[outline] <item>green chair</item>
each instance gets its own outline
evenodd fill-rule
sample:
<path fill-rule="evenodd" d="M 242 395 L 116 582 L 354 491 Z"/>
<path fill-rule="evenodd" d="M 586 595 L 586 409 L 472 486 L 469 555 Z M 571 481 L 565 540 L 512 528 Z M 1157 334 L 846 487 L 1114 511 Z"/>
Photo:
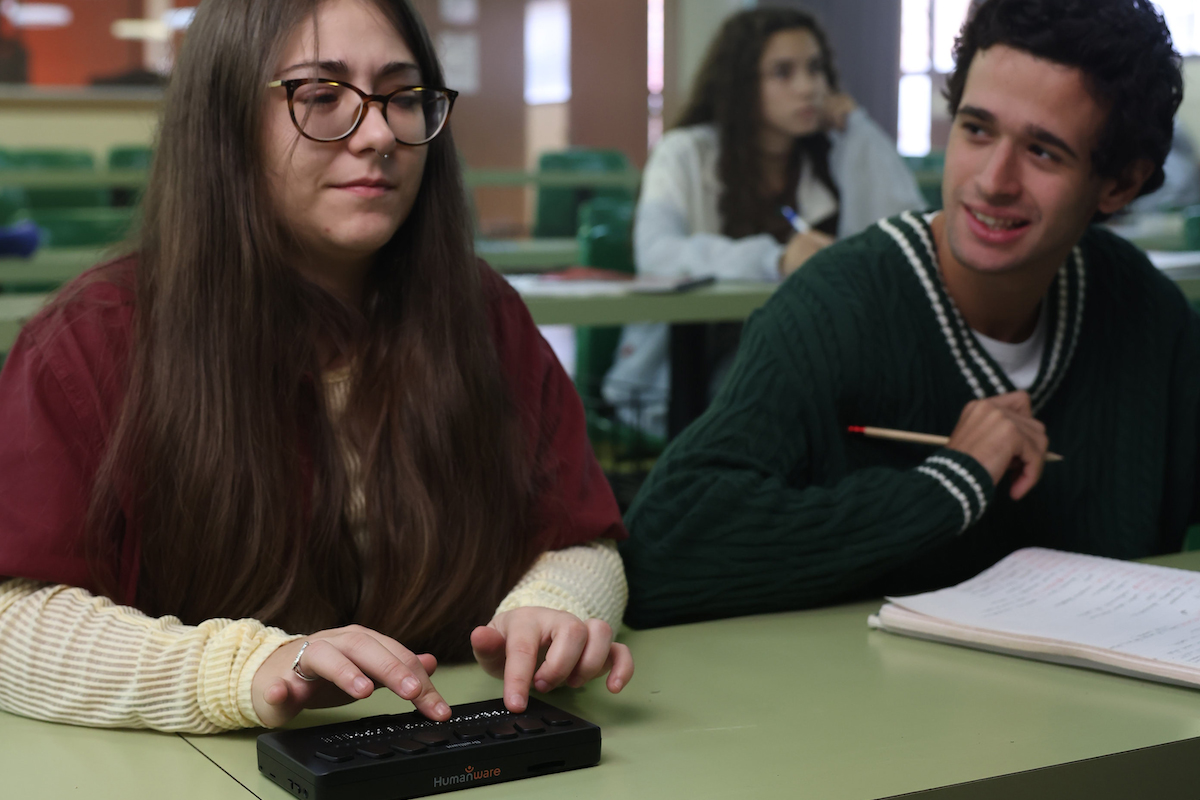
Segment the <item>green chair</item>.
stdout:
<path fill-rule="evenodd" d="M 927 156 L 904 157 L 904 160 L 914 174 L 920 191 L 927 205 L 930 210 L 940 210 L 942 206 L 941 186 L 945 155 L 943 151 L 931 151 Z"/>
<path fill-rule="evenodd" d="M 0 225 L 12 224 L 26 216 L 24 212 L 27 206 L 27 202 L 24 189 L 20 187 L 0 186 Z M 0 171 L 16 169 L 15 159 L 9 151 L 0 148 Z"/>
<path fill-rule="evenodd" d="M 631 275 L 635 273 L 632 245 L 632 226 L 634 207 L 633 200 L 608 197 L 598 197 L 580 204 L 577 238 L 580 246 L 580 261 L 582 265 L 606 269 Z M 601 382 L 612 365 L 621 333 L 621 326 L 581 326 L 576 328 L 576 386 L 582 397 L 599 398 Z"/>
<path fill-rule="evenodd" d="M 152 148 L 140 145 L 115 146 L 109 152 L 107 165 L 109 170 L 138 170 L 149 171 L 153 154 Z M 112 204 L 117 207 L 136 205 L 141 199 L 142 187 L 115 187 L 112 191 Z"/>
<path fill-rule="evenodd" d="M 24 190 L 19 187 L 0 187 L 0 225 L 8 225 L 17 221 L 25 216 L 24 212 L 27 205 Z"/>
<path fill-rule="evenodd" d="M 1200 525 L 1193 525 L 1186 529 L 1182 550 L 1184 552 L 1188 552 L 1200 549 Z"/>
<path fill-rule="evenodd" d="M 56 248 L 94 246 L 116 243 L 126 238 L 137 221 L 136 207 L 100 207 L 96 208 L 55 208 L 30 210 L 30 216 L 45 233 L 42 245 Z"/>
<path fill-rule="evenodd" d="M 578 210 L 581 204 L 593 198 L 633 199 L 633 193 L 627 188 L 543 187 L 538 188 L 534 237 L 570 237 L 575 235 L 579 225 Z M 585 173 L 599 173 L 626 172 L 634 169 L 622 151 L 584 148 L 572 148 L 565 151 L 544 153 L 539 160 L 538 171 Z"/>
<path fill-rule="evenodd" d="M 1200 524 L 1195 524 L 1188 527 L 1185 532 L 1182 550 L 1185 552 L 1196 550 L 1200 550 Z M 1190 302 L 1195 312 L 1200 314 L 1200 299 L 1192 299 Z"/>
<path fill-rule="evenodd" d="M 74 150 L 27 149 L 7 151 L 5 160 L 0 163 L 0 169 L 27 171 L 82 173 L 95 173 L 95 160 L 89 151 Z M 110 192 L 107 188 L 83 185 L 78 187 L 46 188 L 30 188 L 25 190 L 26 205 L 31 211 L 41 209 L 92 208 L 108 206 L 110 202 Z"/>
<path fill-rule="evenodd" d="M 149 170 L 153 154 L 152 148 L 141 145 L 131 145 L 129 146 L 116 146 L 111 149 L 108 156 L 108 168 L 112 170 Z"/>
<path fill-rule="evenodd" d="M 601 385 L 613 363 L 622 332 L 621 326 L 578 326 L 576 330 L 576 386 L 586 411 L 589 438 L 622 509 L 628 507 L 657 456 L 661 453 L 664 442 L 627 423 L 601 396 Z M 632 239 L 634 203 L 631 198 L 604 196 L 583 202 L 579 207 L 578 237 L 581 264 L 630 274 L 635 273 Z"/>

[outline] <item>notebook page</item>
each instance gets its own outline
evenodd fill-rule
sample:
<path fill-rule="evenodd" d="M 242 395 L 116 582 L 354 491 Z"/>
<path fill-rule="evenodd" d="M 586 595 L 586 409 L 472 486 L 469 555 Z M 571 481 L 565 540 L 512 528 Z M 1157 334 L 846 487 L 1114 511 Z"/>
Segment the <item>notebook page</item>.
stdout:
<path fill-rule="evenodd" d="M 978 576 L 954 587 L 910 597 L 888 598 L 893 603 L 908 610 L 966 626 L 1067 641 L 1158 660 L 1200 667 L 1200 573 L 1037 548 L 1018 550 Z"/>
<path fill-rule="evenodd" d="M 603 280 L 548 280 L 539 275 L 505 275 L 505 279 L 523 296 L 534 297 L 574 297 L 621 296 L 629 293 L 631 281 Z"/>

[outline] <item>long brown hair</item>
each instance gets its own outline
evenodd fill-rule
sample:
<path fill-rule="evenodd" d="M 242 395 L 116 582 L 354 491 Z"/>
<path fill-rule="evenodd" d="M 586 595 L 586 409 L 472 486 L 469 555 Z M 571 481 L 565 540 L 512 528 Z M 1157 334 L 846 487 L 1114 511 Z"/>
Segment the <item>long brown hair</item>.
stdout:
<path fill-rule="evenodd" d="M 764 232 L 764 220 L 782 222 L 776 200 L 763 196 L 762 162 L 759 135 L 762 123 L 760 61 L 768 40 L 777 32 L 799 28 L 810 31 L 817 41 L 823 56 L 823 69 L 830 89 L 837 92 L 838 82 L 826 36 L 814 17 L 799 10 L 769 7 L 745 10 L 728 18 L 708 48 L 676 127 L 707 124 L 716 126 L 720 143 L 718 173 L 723 189 L 717 205 L 722 219 L 722 233 L 735 239 Z M 791 159 L 789 189 L 794 191 L 801 158 L 810 158 L 816 177 L 838 196 L 828 166 L 829 138 L 820 132 L 797 139 Z"/>
<path fill-rule="evenodd" d="M 141 541 L 137 604 L 150 614 L 174 614 L 191 623 L 214 617 L 253 617 L 297 631 L 358 622 L 448 658 L 469 654 L 468 631 L 485 621 L 534 556 L 531 449 L 492 343 L 484 286 L 474 259 L 461 175 L 449 128 L 431 142 L 416 204 L 369 272 L 363 309 L 349 309 L 299 275 L 287 256 L 297 248 L 268 198 L 261 151 L 267 83 L 290 33 L 316 12 L 317 0 L 205 0 L 197 11 L 168 88 L 137 251 L 135 324 L 126 400 L 102 465 L 90 516 L 93 542 L 112 542 L 114 526 L 131 525 Z M 340 430 L 361 456 L 367 524 L 360 542 L 344 520 L 349 483 L 321 386 L 317 341 L 324 336 L 354 359 L 354 382 Z M 406 0 L 377 0 L 411 49 L 426 85 L 442 86 L 443 76 L 425 27 Z M 113 586 L 102 548 L 95 549 L 98 578 Z"/>

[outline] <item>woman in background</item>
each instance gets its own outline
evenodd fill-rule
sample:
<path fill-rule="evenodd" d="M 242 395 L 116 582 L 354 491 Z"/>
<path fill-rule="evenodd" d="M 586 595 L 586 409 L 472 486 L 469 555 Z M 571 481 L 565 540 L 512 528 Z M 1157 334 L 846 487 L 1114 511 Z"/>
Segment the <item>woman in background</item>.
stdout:
<path fill-rule="evenodd" d="M 615 502 L 588 444 L 580 401 L 515 292 L 473 256 L 458 161 L 446 122 L 453 103 L 423 24 L 404 0 L 205 0 L 190 28 L 169 88 L 136 252 L 85 274 L 24 328 L 0 378 L 0 600 L 0 708 L 38 718 L 88 725 L 202 732 L 284 723 L 304 708 L 351 702 L 386 686 L 434 720 L 451 713 L 429 679 L 438 659 L 474 657 L 504 682 L 508 709 L 524 710 L 529 690 L 579 684 L 608 672 L 608 690 L 620 691 L 634 670 L 628 649 L 612 640 L 628 593 L 612 539 L 624 536 Z"/>
<path fill-rule="evenodd" d="M 728 18 L 710 46 L 678 123 L 656 146 L 645 169 L 635 223 L 635 262 L 639 274 L 662 276 L 715 276 L 722 279 L 778 281 L 800 267 L 809 257 L 835 240 L 857 233 L 881 218 L 924 205 L 915 180 L 898 156 L 894 142 L 846 95 L 838 93 L 837 76 L 824 33 L 811 15 L 791 9 L 767 8 L 744 11 Z M 603 390 L 605 399 L 629 413 L 629 421 L 659 436 L 665 434 L 669 373 L 668 326 L 664 324 L 627 325 Z M 709 355 L 717 384 L 736 347 L 738 326 L 717 326 Z M 798 231 L 780 209 L 791 207 L 802 221 Z"/>

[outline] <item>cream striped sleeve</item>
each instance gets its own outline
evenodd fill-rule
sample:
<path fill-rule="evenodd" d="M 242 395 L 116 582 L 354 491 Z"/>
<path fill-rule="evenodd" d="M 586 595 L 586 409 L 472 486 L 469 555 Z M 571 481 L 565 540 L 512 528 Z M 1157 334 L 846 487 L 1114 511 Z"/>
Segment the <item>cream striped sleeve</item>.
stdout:
<path fill-rule="evenodd" d="M 566 611 L 583 620 L 597 618 L 608 622 L 614 631 L 618 630 L 628 599 L 628 590 L 622 561 L 612 539 L 600 539 L 587 544 L 543 553 L 496 609 L 496 614 L 520 607 L 536 606 Z"/>
<path fill-rule="evenodd" d="M 204 733 L 262 725 L 252 707 L 251 684 L 255 671 L 278 646 L 297 638 L 253 620 L 210 619 L 197 626 L 184 625 L 175 617 L 154 618 L 76 588 L 13 578 L 0 584 L 0 709 L 33 718 L 98 727 L 151 728 L 164 731 Z"/>

